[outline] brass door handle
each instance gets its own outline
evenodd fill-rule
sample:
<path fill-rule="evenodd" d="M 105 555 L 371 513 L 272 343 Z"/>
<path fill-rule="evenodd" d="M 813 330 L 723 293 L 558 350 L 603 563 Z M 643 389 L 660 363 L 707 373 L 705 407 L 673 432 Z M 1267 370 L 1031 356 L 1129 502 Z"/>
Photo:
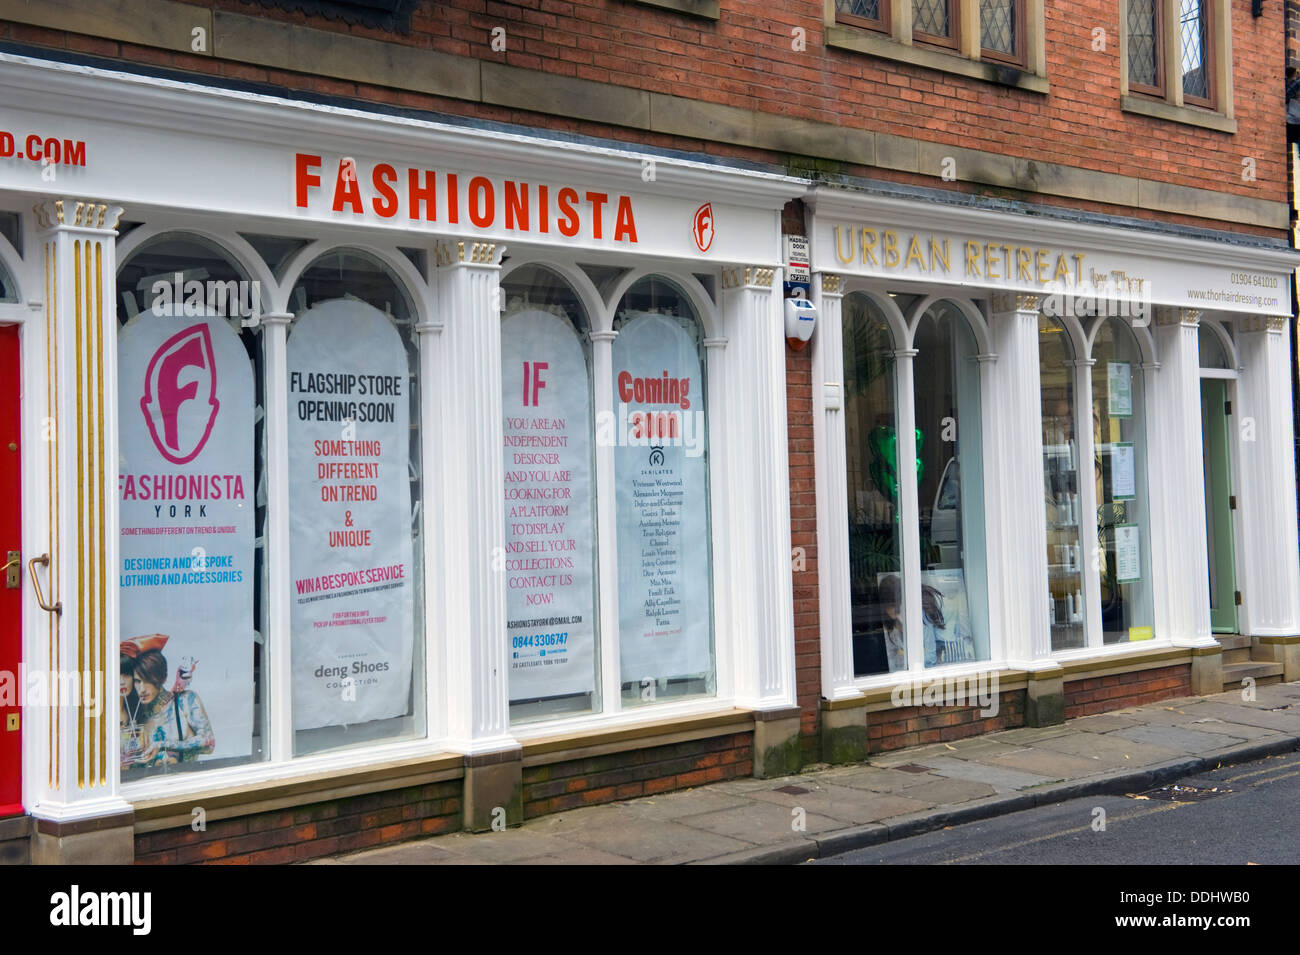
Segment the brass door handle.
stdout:
<path fill-rule="evenodd" d="M 48 567 L 50 563 L 50 557 L 47 553 L 37 557 L 31 558 L 28 562 L 29 575 L 35 589 L 39 606 L 45 611 L 61 615 L 62 607 L 61 601 L 53 605 L 48 604 L 45 600 L 33 566 L 39 563 Z"/>

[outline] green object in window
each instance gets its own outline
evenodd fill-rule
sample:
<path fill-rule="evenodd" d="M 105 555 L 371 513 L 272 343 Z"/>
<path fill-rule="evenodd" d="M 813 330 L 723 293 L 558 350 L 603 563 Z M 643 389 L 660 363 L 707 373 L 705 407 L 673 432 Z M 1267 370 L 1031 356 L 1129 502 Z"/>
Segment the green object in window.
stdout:
<path fill-rule="evenodd" d="M 897 464 L 897 434 L 892 426 L 878 425 L 868 435 L 868 447 L 871 453 L 869 472 L 876 487 L 892 499 L 896 499 L 899 491 Z M 922 480 L 924 467 L 920 455 L 923 444 L 923 432 L 916 428 L 915 435 L 917 457 L 916 462 L 916 474 L 918 483 Z"/>

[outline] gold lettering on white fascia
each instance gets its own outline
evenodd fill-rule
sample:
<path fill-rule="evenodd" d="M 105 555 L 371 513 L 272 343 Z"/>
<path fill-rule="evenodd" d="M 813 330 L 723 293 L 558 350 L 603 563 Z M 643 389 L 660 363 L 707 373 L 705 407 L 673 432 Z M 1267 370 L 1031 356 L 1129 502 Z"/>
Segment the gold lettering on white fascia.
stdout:
<path fill-rule="evenodd" d="M 951 236 L 912 232 L 893 228 L 842 223 L 832 226 L 832 236 L 837 260 L 840 266 L 867 272 L 894 272 L 915 275 L 951 275 L 953 271 L 953 246 L 961 248 L 956 261 L 964 278 L 1013 284 L 1018 286 L 1080 284 L 1086 280 L 1085 253 L 1006 243 L 988 238 L 955 239 Z"/>

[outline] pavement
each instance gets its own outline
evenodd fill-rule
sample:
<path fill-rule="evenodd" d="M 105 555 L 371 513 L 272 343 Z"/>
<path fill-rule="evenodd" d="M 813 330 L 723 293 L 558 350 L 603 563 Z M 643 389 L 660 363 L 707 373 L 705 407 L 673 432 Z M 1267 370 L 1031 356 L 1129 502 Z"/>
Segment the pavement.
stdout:
<path fill-rule="evenodd" d="M 813 765 L 796 775 L 764 780 L 747 777 L 661 795 L 584 808 L 528 820 L 520 827 L 480 834 L 457 833 L 315 860 L 314 864 L 795 864 L 974 821 L 1085 796 L 1137 793 L 1222 766 L 1300 750 L 1300 682 L 1255 687 L 1255 700 L 1243 701 L 1241 689 L 1205 697 L 1181 698 L 1072 720 L 1054 727 L 1013 729 L 961 740 L 872 755 L 865 763 L 848 766 Z"/>

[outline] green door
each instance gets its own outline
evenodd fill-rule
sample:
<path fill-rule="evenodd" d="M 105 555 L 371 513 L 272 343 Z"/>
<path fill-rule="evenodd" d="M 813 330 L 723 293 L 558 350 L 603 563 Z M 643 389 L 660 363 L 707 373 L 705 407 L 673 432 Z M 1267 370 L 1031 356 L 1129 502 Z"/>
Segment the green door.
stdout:
<path fill-rule="evenodd" d="M 1232 516 L 1232 497 L 1230 455 L 1231 424 L 1227 409 L 1227 384 L 1225 380 L 1204 378 L 1201 382 L 1202 426 L 1211 626 L 1214 632 L 1237 633 L 1236 594 Z"/>

